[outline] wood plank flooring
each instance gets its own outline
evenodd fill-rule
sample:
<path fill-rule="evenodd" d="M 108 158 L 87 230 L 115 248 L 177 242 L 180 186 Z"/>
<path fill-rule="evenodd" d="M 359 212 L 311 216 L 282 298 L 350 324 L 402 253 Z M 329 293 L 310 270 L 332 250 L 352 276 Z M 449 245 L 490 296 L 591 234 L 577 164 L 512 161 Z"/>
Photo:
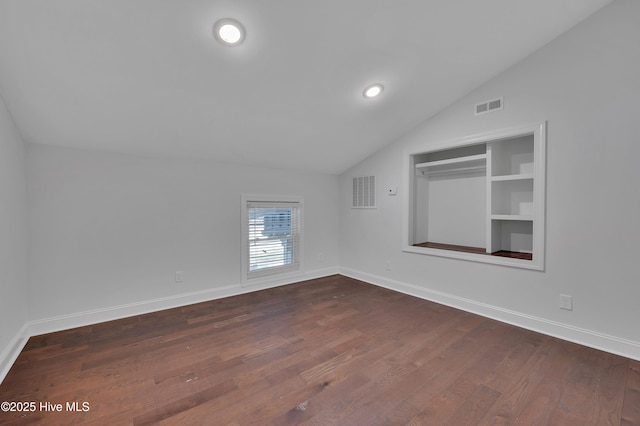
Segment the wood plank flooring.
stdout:
<path fill-rule="evenodd" d="M 33 412 L 0 412 L 0 424 L 93 425 L 238 425 L 253 424 L 276 425 L 440 425 L 512 424 L 535 425 L 640 425 L 640 362 L 577 345 L 337 275 L 273 289 L 31 338 L 0 388 L 0 401 L 35 402 L 37 406 Z M 61 412 L 45 411 L 40 403 L 63 404 Z M 67 410 L 67 403 L 77 403 L 78 411 Z"/>
<path fill-rule="evenodd" d="M 455 251 L 493 256 L 504 257 L 527 260 L 533 260 L 533 254 L 531 253 L 516 252 L 512 251 L 502 250 L 490 253 L 486 253 L 486 248 L 482 247 L 476 247 L 450 244 L 433 242 L 425 242 L 413 244 L 413 246 L 418 247 Z"/>

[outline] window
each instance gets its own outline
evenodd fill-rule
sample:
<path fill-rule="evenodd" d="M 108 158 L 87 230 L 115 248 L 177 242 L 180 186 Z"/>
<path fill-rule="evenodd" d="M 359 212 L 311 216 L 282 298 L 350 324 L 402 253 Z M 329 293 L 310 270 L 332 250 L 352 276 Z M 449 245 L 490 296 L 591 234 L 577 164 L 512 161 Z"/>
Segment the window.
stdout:
<path fill-rule="evenodd" d="M 281 197 L 243 196 L 243 278 L 245 283 L 261 281 L 272 277 L 299 273 L 302 269 L 301 254 L 301 230 L 302 202 L 301 198 Z"/>

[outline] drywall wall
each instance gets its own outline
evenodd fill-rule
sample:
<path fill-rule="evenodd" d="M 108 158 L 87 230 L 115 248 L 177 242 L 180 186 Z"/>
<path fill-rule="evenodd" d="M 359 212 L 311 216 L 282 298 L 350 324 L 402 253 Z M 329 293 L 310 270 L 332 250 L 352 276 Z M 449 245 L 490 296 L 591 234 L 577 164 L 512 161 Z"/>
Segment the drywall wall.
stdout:
<path fill-rule="evenodd" d="M 58 322 L 57 328 L 161 308 L 168 305 L 145 302 L 163 300 L 175 305 L 256 289 L 241 287 L 241 256 L 240 233 L 241 193 L 304 196 L 304 278 L 338 272 L 338 176 L 285 171 L 202 161 L 148 158 L 95 151 L 28 145 L 30 231 L 30 293 L 31 317 L 36 331 L 49 331 L 52 327 L 38 327 L 39 322 L 115 308 L 103 316 L 80 315 L 76 320 Z M 184 271 L 184 283 L 175 283 L 175 271 Z"/>
<path fill-rule="evenodd" d="M 27 297 L 27 231 L 25 146 L 3 102 L 0 98 L 0 272 L 0 380 L 21 348 L 15 348 L 20 344 L 22 329 L 28 320 Z"/>
<path fill-rule="evenodd" d="M 341 266 L 346 274 L 583 343 L 640 358 L 640 284 L 640 166 L 640 133 L 637 122 L 640 117 L 640 29 L 637 23 L 640 12 L 640 2 L 618 0 L 421 125 L 400 140 L 365 160 L 341 176 Z M 402 252 L 402 204 L 407 194 L 400 190 L 397 196 L 382 195 L 386 186 L 401 186 L 403 181 L 403 155 L 408 150 L 495 130 L 547 120 L 546 269 L 540 272 Z M 350 178 L 355 175 L 376 175 L 381 193 L 377 210 L 349 210 Z M 474 103 L 504 95 L 504 110 L 478 116 L 473 115 Z M 559 294 L 573 295 L 574 311 L 559 310 Z"/>

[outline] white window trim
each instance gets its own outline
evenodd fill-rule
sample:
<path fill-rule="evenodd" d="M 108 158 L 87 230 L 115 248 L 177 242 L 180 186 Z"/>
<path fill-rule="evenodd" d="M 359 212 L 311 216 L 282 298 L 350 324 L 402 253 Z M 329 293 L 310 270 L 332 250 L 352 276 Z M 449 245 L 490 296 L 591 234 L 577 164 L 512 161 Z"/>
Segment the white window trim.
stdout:
<path fill-rule="evenodd" d="M 242 286 L 249 286 L 279 282 L 304 275 L 304 199 L 300 196 L 293 196 L 289 195 L 285 196 L 258 194 L 241 194 L 241 272 Z M 295 271 L 281 273 L 264 277 L 248 278 L 249 262 L 249 246 L 248 242 L 249 238 L 248 222 L 246 219 L 248 214 L 247 203 L 252 202 L 281 202 L 298 203 L 300 208 L 299 231 L 299 248 L 298 253 L 299 265 L 299 269 Z"/>

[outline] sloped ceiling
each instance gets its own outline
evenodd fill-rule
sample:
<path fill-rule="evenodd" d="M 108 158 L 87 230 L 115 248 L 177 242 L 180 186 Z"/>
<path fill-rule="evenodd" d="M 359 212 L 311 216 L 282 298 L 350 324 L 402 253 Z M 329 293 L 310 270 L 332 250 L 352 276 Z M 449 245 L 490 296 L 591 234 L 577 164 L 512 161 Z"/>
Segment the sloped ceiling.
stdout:
<path fill-rule="evenodd" d="M 0 0 L 0 92 L 26 142 L 160 156 L 207 158 L 225 162 L 339 174 L 540 47 L 611 1 L 607 0 L 256 0 L 234 1 L 200 0 Z M 244 44 L 234 47 L 223 46 L 212 37 L 212 24 L 227 16 L 241 21 L 248 31 Z M 379 81 L 386 87 L 381 97 L 371 100 L 361 96 L 365 85 Z"/>

